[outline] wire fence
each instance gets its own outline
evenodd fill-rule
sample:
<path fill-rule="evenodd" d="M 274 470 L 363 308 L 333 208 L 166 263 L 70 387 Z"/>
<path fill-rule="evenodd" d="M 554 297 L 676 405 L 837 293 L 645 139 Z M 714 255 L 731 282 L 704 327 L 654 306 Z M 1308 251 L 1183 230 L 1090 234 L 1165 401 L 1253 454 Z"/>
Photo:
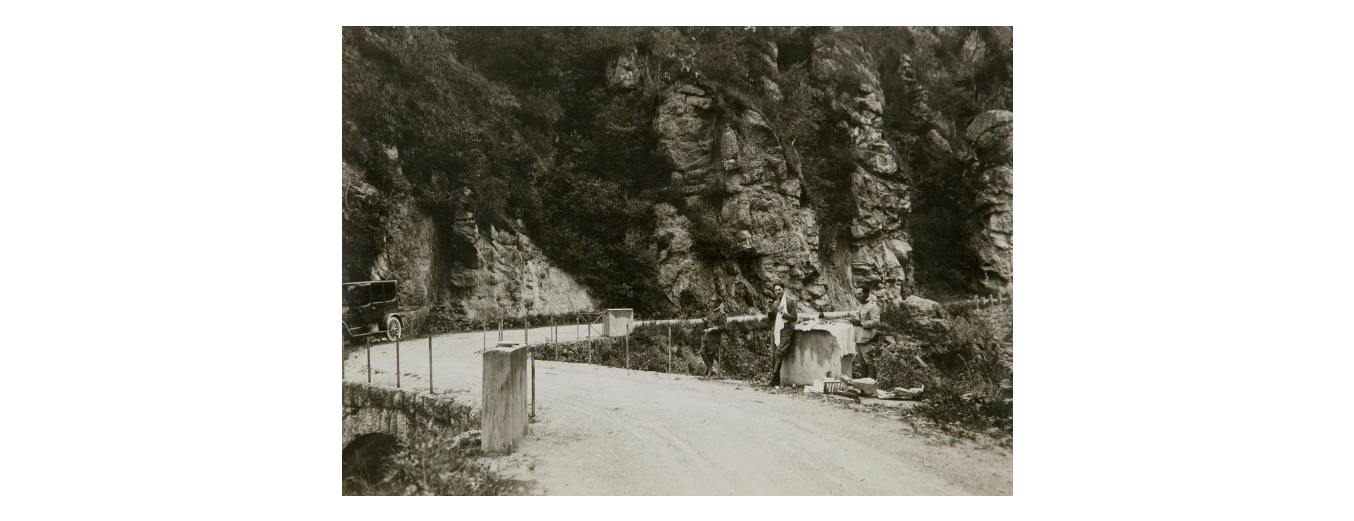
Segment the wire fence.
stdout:
<path fill-rule="evenodd" d="M 559 355 L 561 329 L 569 324 L 560 324 L 557 318 L 551 316 L 546 340 L 533 345 L 530 340 L 531 325 L 529 319 L 521 319 L 522 345 L 528 348 L 530 379 L 530 416 L 535 418 L 536 392 L 535 364 L 536 354 L 535 349 L 543 344 L 547 350 L 553 348 L 555 356 Z M 576 329 L 576 342 L 587 341 L 589 346 L 589 363 L 591 363 L 591 349 L 595 332 L 598 340 L 604 337 L 602 331 L 598 326 L 606 312 L 583 311 L 574 313 L 574 325 Z M 495 347 L 505 342 L 505 333 L 513 330 L 517 324 L 499 318 L 492 328 L 490 322 L 486 320 L 479 321 L 482 341 L 481 353 L 489 349 L 488 338 L 491 332 L 496 336 Z M 428 361 L 428 393 L 437 394 L 435 379 L 434 352 L 433 338 L 446 335 L 431 334 L 426 337 Z M 395 373 L 395 388 L 402 388 L 402 343 L 416 342 L 423 339 L 407 339 L 396 337 L 394 341 Z M 366 383 L 373 383 L 373 366 L 371 359 L 372 342 L 367 341 L 364 347 Z M 346 369 L 349 350 L 345 351 L 342 377 L 346 381 Z M 625 335 L 628 359 L 628 348 L 629 326 Z"/>
<path fill-rule="evenodd" d="M 979 310 L 1003 305 L 1013 304 L 1013 296 L 1006 294 L 1002 294 L 994 296 L 975 296 L 968 299 L 963 299 L 951 301 L 941 304 L 948 311 L 955 311 L 969 309 Z"/>
<path fill-rule="evenodd" d="M 574 313 L 575 338 L 570 341 L 560 341 L 560 330 L 571 324 L 560 324 L 556 317 L 551 317 L 545 341 L 532 345 L 530 341 L 530 323 L 526 318 L 521 321 L 523 344 L 527 347 L 530 364 L 530 379 L 531 417 L 535 417 L 535 371 L 536 347 L 543 344 L 554 360 L 563 360 L 560 345 L 586 343 L 586 356 L 582 361 L 589 364 L 594 364 L 594 355 L 598 342 L 605 342 L 607 349 L 615 348 L 616 336 L 622 336 L 624 368 L 631 369 L 629 338 L 634 328 L 642 326 L 655 326 L 666 330 L 666 344 L 667 372 L 673 372 L 674 339 L 672 329 L 702 323 L 703 318 L 685 318 L 640 320 L 636 317 L 626 323 L 623 335 L 605 335 L 599 325 L 606 315 L 606 311 L 583 311 Z M 946 302 L 940 305 L 948 311 L 972 309 L 979 310 L 1013 303 L 1013 296 L 1006 294 L 994 296 L 980 296 Z M 482 351 L 489 349 L 488 338 L 491 332 L 496 335 L 495 346 L 504 341 L 505 332 L 516 328 L 512 321 L 498 320 L 495 328 L 486 320 L 481 320 Z M 433 338 L 441 335 L 428 335 L 426 339 L 428 362 L 428 393 L 436 394 Z M 402 388 L 401 345 L 407 339 L 395 338 L 395 388 Z M 815 313 L 818 319 L 835 319 L 855 316 L 856 311 L 823 311 Z M 727 318 L 730 323 L 754 322 L 765 319 L 767 314 L 734 315 Z M 365 361 L 366 383 L 372 383 L 371 342 L 365 345 Z M 346 381 L 347 358 L 345 354 L 343 376 Z M 800 315 L 815 315 L 811 312 Z M 422 339 L 411 339 L 415 342 Z"/>

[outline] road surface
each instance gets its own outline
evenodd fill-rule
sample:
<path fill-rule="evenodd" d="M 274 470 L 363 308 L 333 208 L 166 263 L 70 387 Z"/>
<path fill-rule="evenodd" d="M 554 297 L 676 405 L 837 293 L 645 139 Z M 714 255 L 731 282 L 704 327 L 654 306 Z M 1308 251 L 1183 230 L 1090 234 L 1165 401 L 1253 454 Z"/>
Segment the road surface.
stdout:
<path fill-rule="evenodd" d="M 731 381 L 704 381 L 692 376 L 635 371 L 582 364 L 537 361 L 536 418 L 523 445 L 513 455 L 494 458 L 491 464 L 508 476 L 533 482 L 535 494 L 570 495 L 894 495 L 1013 494 L 1011 450 L 936 443 L 887 413 L 860 410 L 819 396 L 769 392 Z M 479 407 L 481 370 L 479 350 L 486 341 L 479 332 L 436 337 L 432 340 L 434 389 L 439 393 L 453 393 L 457 400 Z M 414 389 L 428 387 L 428 339 L 416 339 L 400 344 L 401 385 Z M 395 386 L 395 349 L 391 343 L 371 347 L 372 383 Z M 366 382 L 366 352 L 359 350 L 344 360 L 347 381 Z M 560 340 L 569 341 L 587 330 L 561 327 Z M 530 331 L 532 346 L 546 340 L 548 327 Z M 522 341 L 521 329 L 505 333 L 505 340 Z M 497 335 L 490 333 L 489 346 Z"/>

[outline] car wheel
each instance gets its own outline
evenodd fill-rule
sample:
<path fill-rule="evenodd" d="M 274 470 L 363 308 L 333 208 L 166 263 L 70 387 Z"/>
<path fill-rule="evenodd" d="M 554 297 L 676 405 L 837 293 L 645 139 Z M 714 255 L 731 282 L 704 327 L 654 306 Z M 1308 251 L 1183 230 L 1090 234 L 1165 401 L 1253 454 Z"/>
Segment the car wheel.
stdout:
<path fill-rule="evenodd" d="M 389 340 L 394 341 L 400 340 L 402 337 L 402 323 L 397 317 L 389 317 L 386 324 L 387 330 L 387 335 Z"/>

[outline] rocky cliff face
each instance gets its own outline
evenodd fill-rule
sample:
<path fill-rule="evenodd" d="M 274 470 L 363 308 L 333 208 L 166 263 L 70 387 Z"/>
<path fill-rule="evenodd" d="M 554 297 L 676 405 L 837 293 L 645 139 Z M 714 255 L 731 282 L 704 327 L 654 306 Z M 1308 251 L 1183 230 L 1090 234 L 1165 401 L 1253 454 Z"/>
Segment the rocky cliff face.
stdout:
<path fill-rule="evenodd" d="M 820 250 L 820 220 L 807 202 L 807 187 L 792 158 L 797 157 L 761 112 L 720 98 L 705 88 L 686 83 L 668 89 L 654 122 L 662 150 L 674 170 L 671 181 L 686 203 L 680 208 L 665 204 L 655 207 L 656 230 L 654 240 L 661 261 L 660 278 L 670 298 L 677 303 L 687 291 L 703 296 L 717 293 L 731 300 L 753 304 L 770 297 L 773 284 L 784 282 L 799 299 L 817 310 L 852 307 L 855 289 L 869 285 L 886 300 L 901 300 L 909 277 L 911 248 L 905 227 L 909 207 L 908 186 L 895 158 L 895 151 L 883 135 L 883 92 L 865 49 L 833 40 L 817 40 L 813 49 L 812 73 L 827 92 L 832 110 L 838 112 L 854 165 L 850 178 L 850 194 L 856 214 L 849 226 L 849 248 L 837 256 Z M 749 45 L 750 70 L 755 71 L 754 83 L 772 103 L 783 99 L 776 78 L 776 48 L 773 42 L 759 41 Z M 707 262 L 693 252 L 693 226 L 716 238 L 734 258 Z M 844 77 L 856 79 L 844 85 L 835 79 Z"/>
<path fill-rule="evenodd" d="M 828 305 L 826 287 L 814 282 L 821 270 L 817 257 L 818 232 L 814 213 L 802 203 L 803 182 L 788 169 L 785 151 L 776 134 L 759 111 L 718 105 L 706 90 L 686 83 L 670 88 L 653 122 L 663 151 L 673 167 L 672 183 L 685 202 L 681 209 L 662 204 L 654 209 L 658 226 L 653 240 L 663 261 L 659 275 L 670 297 L 677 303 L 688 290 L 703 299 L 717 293 L 735 301 L 751 304 L 770 294 L 772 283 L 786 282 L 803 291 L 812 301 Z M 712 263 L 698 259 L 692 250 L 692 227 L 699 227 L 702 236 L 717 243 L 727 256 Z"/>
<path fill-rule="evenodd" d="M 369 231 L 377 238 L 373 257 L 366 271 L 348 278 L 378 280 L 397 280 L 402 307 L 409 309 L 415 322 L 421 322 L 433 306 L 452 305 L 459 309 L 457 314 L 471 320 L 490 317 L 534 314 L 561 314 L 594 308 L 596 304 L 589 291 L 568 274 L 555 267 L 527 236 L 519 231 L 501 230 L 491 225 L 483 229 L 477 226 L 472 213 L 451 211 L 439 212 L 422 209 L 412 198 L 396 196 L 390 207 L 390 214 L 384 227 Z M 371 197 L 377 194 L 375 187 L 365 181 L 361 170 L 344 163 L 345 184 L 352 192 Z M 396 152 L 391 151 L 392 159 L 398 160 Z"/>
<path fill-rule="evenodd" d="M 853 309 L 858 289 L 868 287 L 885 302 L 900 302 L 919 289 L 938 295 L 1007 290 L 1012 285 L 1012 117 L 1010 108 L 1010 28 L 683 28 L 602 30 L 583 28 L 345 28 L 345 278 L 398 278 L 406 305 L 450 308 L 461 317 L 555 313 L 606 306 L 633 307 L 648 315 L 702 309 L 710 295 L 721 295 L 739 311 L 765 308 L 779 282 L 809 309 Z M 387 143 L 394 143 L 410 155 L 402 160 Z"/>
<path fill-rule="evenodd" d="M 554 266 L 528 236 L 518 231 L 500 230 L 491 225 L 485 231 L 475 227 L 472 216 L 463 215 L 458 225 L 463 228 L 458 234 L 475 238 L 471 246 L 462 255 L 473 255 L 473 262 L 455 266 L 449 272 L 449 287 L 452 300 L 463 303 L 469 319 L 506 314 L 512 316 L 530 314 L 565 314 L 570 312 L 594 309 L 596 305 L 589 291 L 578 283 L 573 277 Z"/>
<path fill-rule="evenodd" d="M 849 137 L 854 167 L 851 173 L 851 191 L 856 213 L 849 227 L 852 240 L 851 287 L 873 286 L 885 301 L 900 301 L 909 278 L 911 248 L 905 226 L 911 208 L 907 181 L 896 160 L 896 152 L 883 135 L 884 96 L 870 54 L 859 45 L 828 38 L 817 38 L 814 42 L 812 69 L 814 77 L 832 88 L 832 109 L 844 116 L 838 124 L 845 128 Z M 849 81 L 834 81 L 841 77 Z"/>
<path fill-rule="evenodd" d="M 968 224 L 973 248 L 978 255 L 985 275 L 983 283 L 990 291 L 999 292 L 1009 291 L 1013 279 L 1012 266 L 1013 234 L 1013 114 L 1008 111 L 988 111 L 978 116 L 965 132 L 965 138 L 975 150 L 979 160 L 979 188 L 974 206 L 976 210 Z"/>

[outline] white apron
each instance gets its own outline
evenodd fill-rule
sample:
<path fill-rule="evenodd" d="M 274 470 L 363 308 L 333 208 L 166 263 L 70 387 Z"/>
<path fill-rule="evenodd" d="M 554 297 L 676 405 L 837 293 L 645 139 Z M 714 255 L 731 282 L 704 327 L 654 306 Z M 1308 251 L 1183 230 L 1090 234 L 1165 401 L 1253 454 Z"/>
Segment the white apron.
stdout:
<path fill-rule="evenodd" d="M 772 347 L 773 351 L 779 346 L 781 330 L 785 323 L 782 313 L 786 312 L 786 296 L 783 294 L 779 302 L 775 315 L 773 326 L 773 343 Z"/>

